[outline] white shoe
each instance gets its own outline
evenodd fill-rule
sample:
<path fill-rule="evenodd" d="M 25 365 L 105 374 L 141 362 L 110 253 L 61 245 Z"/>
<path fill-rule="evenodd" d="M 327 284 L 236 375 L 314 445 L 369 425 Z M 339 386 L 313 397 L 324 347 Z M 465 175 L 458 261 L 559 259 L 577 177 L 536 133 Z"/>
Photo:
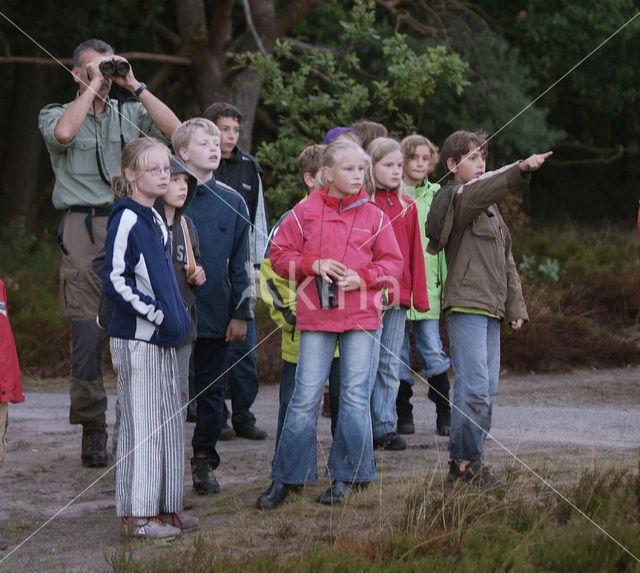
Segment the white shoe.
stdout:
<path fill-rule="evenodd" d="M 166 523 L 183 531 L 195 528 L 199 523 L 199 518 L 188 514 L 175 512 L 177 513 L 163 513 L 159 514 L 160 518 L 164 519 Z"/>
<path fill-rule="evenodd" d="M 166 520 L 157 515 L 153 517 L 138 517 L 122 518 L 121 523 L 121 531 L 123 535 L 137 539 L 157 539 L 169 541 L 174 540 L 182 534 L 182 530 L 167 523 Z"/>

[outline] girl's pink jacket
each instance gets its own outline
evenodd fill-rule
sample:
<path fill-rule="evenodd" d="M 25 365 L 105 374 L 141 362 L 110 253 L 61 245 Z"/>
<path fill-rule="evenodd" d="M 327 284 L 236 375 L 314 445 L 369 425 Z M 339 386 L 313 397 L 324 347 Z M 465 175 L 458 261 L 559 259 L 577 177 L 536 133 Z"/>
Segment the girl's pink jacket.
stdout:
<path fill-rule="evenodd" d="M 273 270 L 283 277 L 298 281 L 297 300 L 297 326 L 299 330 L 338 332 L 354 330 L 378 330 L 381 326 L 381 314 L 383 303 L 382 287 L 396 285 L 402 273 L 403 259 L 392 228 L 386 215 L 370 201 L 364 189 L 352 197 L 341 199 L 328 195 L 328 188 L 314 190 L 306 200 L 296 205 L 278 229 L 270 249 L 270 259 Z M 312 265 L 315 259 L 335 259 L 358 273 L 362 279 L 363 289 L 344 293 L 336 287 L 338 308 L 321 309 Z"/>
<path fill-rule="evenodd" d="M 4 282 L 0 279 L 0 402 L 11 402 L 16 403 L 23 402 L 25 398 L 22 393 L 21 376 L 15 344 L 8 316 L 6 290 Z"/>
<path fill-rule="evenodd" d="M 376 190 L 374 196 L 375 202 L 389 217 L 399 246 L 404 256 L 404 264 L 399 289 L 389 289 L 389 304 L 399 304 L 409 307 L 413 306 L 416 310 L 424 312 L 430 309 L 427 290 L 427 283 L 422 238 L 422 231 L 418 218 L 418 212 L 413 198 L 406 194 L 402 195 L 407 208 L 403 208 L 397 190 Z"/>

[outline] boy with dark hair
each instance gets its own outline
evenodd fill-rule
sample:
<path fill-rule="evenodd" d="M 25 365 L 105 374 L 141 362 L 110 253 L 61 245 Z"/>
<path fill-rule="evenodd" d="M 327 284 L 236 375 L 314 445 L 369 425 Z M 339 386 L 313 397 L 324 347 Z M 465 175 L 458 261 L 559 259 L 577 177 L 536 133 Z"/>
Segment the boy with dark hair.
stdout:
<path fill-rule="evenodd" d="M 220 131 L 220 143 L 221 157 L 219 166 L 214 172 L 216 179 L 237 191 L 244 199 L 248 208 L 251 226 L 250 239 L 251 258 L 256 274 L 260 266 L 269 232 L 266 205 L 263 192 L 261 178 L 262 170 L 254 157 L 237 147 L 237 143 L 240 133 L 240 123 L 243 116 L 239 109 L 227 102 L 215 102 L 204 111 L 204 117 L 214 123 Z M 244 340 L 235 342 L 230 345 L 230 363 L 233 365 L 229 374 L 229 391 L 232 407 L 232 425 L 236 435 L 253 440 L 264 440 L 268 434 L 256 426 L 256 418 L 250 410 L 260 389 L 257 371 L 256 333 L 254 321 L 250 320 L 247 324 L 247 334 Z M 220 439 L 232 439 L 234 434 L 226 422 Z"/>
<path fill-rule="evenodd" d="M 489 487 L 499 484 L 483 464 L 484 442 L 491 426 L 492 410 L 497 390 L 500 365 L 500 323 L 506 319 L 512 329 L 519 329 L 528 318 L 518 273 L 511 251 L 511 237 L 497 205 L 509 192 L 521 190 L 528 182 L 530 172 L 539 169 L 552 152 L 534 156 L 485 174 L 487 146 L 484 134 L 458 131 L 447 138 L 441 149 L 441 161 L 448 171 L 452 181 L 437 193 L 427 219 L 426 231 L 430 241 L 427 249 L 433 253 L 444 247 L 448 266 L 448 275 L 444 290 L 443 306 L 450 342 L 450 353 L 455 379 L 449 446 L 450 456 L 448 480 L 452 482 L 459 480 Z M 433 238 L 429 230 L 439 193 L 451 197 L 442 236 Z"/>
<path fill-rule="evenodd" d="M 218 493 L 219 485 L 214 476 L 209 475 L 209 469 L 216 469 L 220 462 L 216 447 L 224 421 L 224 400 L 227 381 L 226 373 L 229 362 L 229 342 L 245 338 L 247 321 L 252 320 L 255 295 L 250 281 L 249 228 L 247 207 L 241 196 L 228 186 L 217 181 L 213 174 L 220 160 L 220 141 L 218 128 L 209 119 L 195 118 L 187 121 L 177 128 L 172 137 L 173 147 L 189 171 L 198 181 L 195 195 L 186 212 L 191 218 L 197 230 L 200 243 L 200 262 L 206 274 L 206 282 L 195 289 L 198 319 L 197 336 L 193 353 L 195 392 L 197 396 L 197 416 L 192 442 L 194 456 L 191 461 L 194 492 L 201 494 Z"/>

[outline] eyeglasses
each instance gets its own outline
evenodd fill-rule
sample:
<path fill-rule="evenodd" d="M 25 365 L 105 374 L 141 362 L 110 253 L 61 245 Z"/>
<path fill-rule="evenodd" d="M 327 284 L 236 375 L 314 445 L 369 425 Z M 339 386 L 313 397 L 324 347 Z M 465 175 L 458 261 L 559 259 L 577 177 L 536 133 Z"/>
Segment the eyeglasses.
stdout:
<path fill-rule="evenodd" d="M 171 170 L 169 166 L 165 167 L 155 167 L 148 169 L 145 170 L 153 176 L 158 176 L 162 174 L 162 173 L 171 174 Z"/>

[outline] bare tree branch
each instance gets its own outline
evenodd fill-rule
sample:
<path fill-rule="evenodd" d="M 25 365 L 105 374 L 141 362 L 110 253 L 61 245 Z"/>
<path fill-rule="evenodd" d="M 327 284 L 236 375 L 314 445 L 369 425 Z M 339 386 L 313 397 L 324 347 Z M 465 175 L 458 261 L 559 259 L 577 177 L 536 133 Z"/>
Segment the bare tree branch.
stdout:
<path fill-rule="evenodd" d="M 190 66 L 192 62 L 191 58 L 182 56 L 177 56 L 166 54 L 160 54 L 132 51 L 134 52 L 118 52 L 118 55 L 122 56 L 131 61 L 152 61 L 162 63 L 186 66 Z M 58 58 L 55 60 L 50 58 L 19 56 L 0 56 L 0 64 L 31 64 L 56 66 L 60 63 L 69 66 L 73 66 L 73 62 L 72 58 Z"/>
<path fill-rule="evenodd" d="M 261 39 L 254 25 L 253 20 L 251 13 L 251 8 L 249 4 L 249 0 L 243 0 L 243 3 L 246 21 L 247 21 L 247 25 L 256 44 L 260 52 L 268 59 L 270 59 L 270 56 L 265 49 Z"/>

